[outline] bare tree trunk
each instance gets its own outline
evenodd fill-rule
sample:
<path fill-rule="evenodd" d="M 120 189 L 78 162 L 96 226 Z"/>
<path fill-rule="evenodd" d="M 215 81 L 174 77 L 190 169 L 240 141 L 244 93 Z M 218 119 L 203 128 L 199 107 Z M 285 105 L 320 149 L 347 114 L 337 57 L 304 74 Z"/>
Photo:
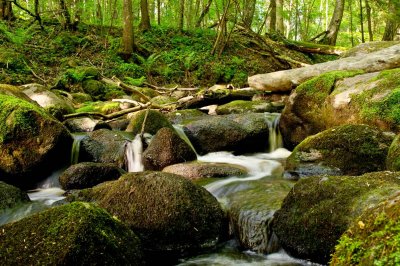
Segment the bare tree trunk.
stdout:
<path fill-rule="evenodd" d="M 276 0 L 271 0 L 270 3 L 270 14 L 269 27 L 269 31 L 270 33 L 274 33 L 276 30 L 276 17 L 277 13 Z"/>
<path fill-rule="evenodd" d="M 284 28 L 283 11 L 283 0 L 276 0 L 276 31 L 277 31 L 282 34 L 284 34 Z"/>
<path fill-rule="evenodd" d="M 185 4 L 185 0 L 180 0 L 179 5 L 179 12 L 178 29 L 181 31 L 183 31 L 184 23 Z"/>
<path fill-rule="evenodd" d="M 245 27 L 249 29 L 251 29 L 251 27 L 253 20 L 254 15 L 256 6 L 256 1 L 254 0 L 248 0 L 244 2 L 243 11 L 243 16 L 242 21 Z"/>
<path fill-rule="evenodd" d="M 396 14 L 396 10 L 395 5 L 393 2 L 393 0 L 389 0 L 388 6 L 389 12 L 386 22 L 386 24 L 384 34 L 382 40 L 383 41 L 393 41 L 396 33 L 397 27 L 396 18 L 395 20 L 394 14 Z"/>
<path fill-rule="evenodd" d="M 12 9 L 12 4 L 10 1 L 6 0 L 0 0 L 0 20 L 13 20 L 14 18 L 13 12 Z"/>
<path fill-rule="evenodd" d="M 336 45 L 337 36 L 339 31 L 341 22 L 342 20 L 344 9 L 345 0 L 336 0 L 335 8 L 329 25 L 327 30 L 327 34 L 325 36 L 320 42 L 325 44 L 332 45 Z"/>
<path fill-rule="evenodd" d="M 366 10 L 367 19 L 368 27 L 369 41 L 373 41 L 373 34 L 372 27 L 371 12 L 371 8 L 369 4 L 369 0 L 365 0 Z"/>
<path fill-rule="evenodd" d="M 139 28 L 141 31 L 145 31 L 150 30 L 151 26 L 150 23 L 150 19 L 148 5 L 148 0 L 141 0 L 140 4 L 141 14 L 141 19 L 140 23 Z"/>
<path fill-rule="evenodd" d="M 198 19 L 196 23 L 195 27 L 200 27 L 203 20 L 205 16 L 206 16 L 210 9 L 212 2 L 212 0 L 208 0 L 208 1 L 206 5 L 202 11 L 199 18 Z"/>
<path fill-rule="evenodd" d="M 157 24 L 160 25 L 161 23 L 161 0 L 157 0 Z"/>
<path fill-rule="evenodd" d="M 67 29 L 71 29 L 71 17 L 65 2 L 64 0 L 60 0 L 59 4 L 60 4 L 61 13 L 63 18 L 63 22 L 62 23 L 64 28 Z"/>
<path fill-rule="evenodd" d="M 134 43 L 133 22 L 132 1 L 133 0 L 124 0 L 123 5 L 123 24 L 124 22 L 123 31 L 123 43 L 122 54 L 125 58 L 129 58 L 132 54 L 134 49 Z"/>
<path fill-rule="evenodd" d="M 360 10 L 360 23 L 361 33 L 361 37 L 362 43 L 365 43 L 364 31 L 364 27 L 363 12 L 362 0 L 359 0 Z"/>
<path fill-rule="evenodd" d="M 350 31 L 351 37 L 350 35 L 352 47 L 354 47 L 354 36 L 353 23 L 353 19 L 352 4 L 353 3 L 349 2 L 348 7 L 349 7 L 350 21 Z"/>

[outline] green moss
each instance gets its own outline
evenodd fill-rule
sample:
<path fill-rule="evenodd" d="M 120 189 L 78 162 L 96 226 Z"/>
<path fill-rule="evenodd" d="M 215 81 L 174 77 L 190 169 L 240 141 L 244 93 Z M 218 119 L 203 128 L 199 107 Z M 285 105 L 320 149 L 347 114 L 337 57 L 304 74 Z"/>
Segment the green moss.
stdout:
<path fill-rule="evenodd" d="M 128 228 L 105 211 L 91 204 L 75 202 L 71 204 L 53 208 L 12 223 L 0 227 L 0 256 L 4 265 L 69 265 L 86 264 L 90 265 L 99 262 L 108 265 L 143 265 L 139 240 Z"/>
<path fill-rule="evenodd" d="M 386 165 L 388 170 L 395 171 L 400 171 L 400 135 L 397 135 L 396 137 L 389 148 L 388 155 L 386 161 Z"/>
<path fill-rule="evenodd" d="M 119 103 L 117 102 L 85 102 L 84 105 L 76 110 L 77 113 L 88 112 L 98 112 L 103 114 L 107 114 L 115 112 L 120 110 Z"/>
<path fill-rule="evenodd" d="M 141 132 L 144 121 L 145 121 L 144 131 L 145 132 L 153 135 L 156 134 L 159 129 L 166 127 L 174 130 L 172 125 L 169 121 L 163 114 L 158 111 L 154 110 L 143 110 L 136 113 L 131 119 L 126 131 L 131 132 L 135 135 Z M 145 122 L 146 112 L 147 116 L 146 120 Z"/>
<path fill-rule="evenodd" d="M 1 181 L 0 182 L 0 212 L 7 208 L 12 208 L 16 206 L 17 204 L 30 201 L 28 195 L 24 192 L 23 192 L 18 188 L 7 184 Z"/>
<path fill-rule="evenodd" d="M 24 73 L 28 71 L 24 62 L 25 58 L 22 54 L 14 51 L 14 50 L 7 48 L 0 47 L 0 68 L 3 69 L 7 69 L 15 71 Z"/>
<path fill-rule="evenodd" d="M 159 96 L 157 96 L 151 99 L 151 102 L 157 105 L 170 105 L 175 104 L 177 103 L 177 99 L 172 97 L 161 95 Z"/>

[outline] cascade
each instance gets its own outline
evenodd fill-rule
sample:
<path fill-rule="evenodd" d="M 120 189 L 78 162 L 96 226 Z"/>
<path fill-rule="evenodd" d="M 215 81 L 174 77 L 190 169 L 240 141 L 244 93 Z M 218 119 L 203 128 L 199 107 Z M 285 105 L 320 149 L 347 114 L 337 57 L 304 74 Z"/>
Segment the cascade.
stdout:
<path fill-rule="evenodd" d="M 283 147 L 282 137 L 279 130 L 279 125 L 280 115 L 282 114 L 276 113 L 265 113 L 266 116 L 269 129 L 269 152 L 272 152 L 279 148 Z"/>
<path fill-rule="evenodd" d="M 183 127 L 182 125 L 174 124 L 173 126 L 175 130 L 181 139 L 185 141 L 191 148 L 195 153 L 197 155 L 198 155 L 193 145 L 185 133 L 183 129 Z"/>
<path fill-rule="evenodd" d="M 128 172 L 139 172 L 144 170 L 144 166 L 142 161 L 143 145 L 142 140 L 140 134 L 137 134 L 133 140 L 128 142 L 127 142 L 125 150 L 125 156 L 126 164 Z"/>
<path fill-rule="evenodd" d="M 73 143 L 71 153 L 71 165 L 76 164 L 78 163 L 79 159 L 80 144 L 82 140 L 86 135 L 86 133 L 73 133 L 72 135 L 73 139 Z"/>

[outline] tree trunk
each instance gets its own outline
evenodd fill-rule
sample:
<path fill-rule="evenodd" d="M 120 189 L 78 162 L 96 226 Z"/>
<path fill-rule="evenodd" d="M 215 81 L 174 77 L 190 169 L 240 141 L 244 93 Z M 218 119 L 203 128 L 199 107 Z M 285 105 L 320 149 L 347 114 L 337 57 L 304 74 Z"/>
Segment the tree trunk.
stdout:
<path fill-rule="evenodd" d="M 150 30 L 151 26 L 150 24 L 150 20 L 148 4 L 148 0 L 141 0 L 140 4 L 141 14 L 141 19 L 140 23 L 139 28 L 141 31 L 145 31 Z"/>
<path fill-rule="evenodd" d="M 384 34 L 382 40 L 383 41 L 393 41 L 396 33 L 397 28 L 395 15 L 393 14 L 396 14 L 396 10 L 395 5 L 393 2 L 393 0 L 389 0 L 388 7 L 389 13 L 387 18 L 386 23 Z"/>
<path fill-rule="evenodd" d="M 367 19 L 368 27 L 369 40 L 370 42 L 373 41 L 373 34 L 372 27 L 371 12 L 371 8 L 369 4 L 369 0 L 365 0 L 366 10 Z"/>
<path fill-rule="evenodd" d="M 251 27 L 253 20 L 254 15 L 256 6 L 256 1 L 254 0 L 248 0 L 244 2 L 243 10 L 243 14 L 242 21 L 245 27 L 249 29 L 251 29 Z"/>
<path fill-rule="evenodd" d="M 133 23 L 132 1 L 133 0 L 124 0 L 123 5 L 123 24 L 124 22 L 123 29 L 123 47 L 122 54 L 125 58 L 129 58 L 132 54 L 134 49 L 134 44 Z"/>
<path fill-rule="evenodd" d="M 270 10 L 269 31 L 270 33 L 274 33 L 276 30 L 276 12 L 277 14 L 276 0 L 271 0 L 270 3 Z"/>
<path fill-rule="evenodd" d="M 178 29 L 181 31 L 183 31 L 184 23 L 185 4 L 185 0 L 180 0 L 179 5 L 179 12 Z"/>
<path fill-rule="evenodd" d="M 341 22 L 342 20 L 344 9 L 345 0 L 336 0 L 335 8 L 329 25 L 327 30 L 328 32 L 326 35 L 320 42 L 325 44 L 332 45 L 336 45 L 337 36 L 339 31 Z"/>
<path fill-rule="evenodd" d="M 72 24 L 71 23 L 71 17 L 65 2 L 64 0 L 60 0 L 60 3 L 59 1 L 62 16 L 63 20 L 62 24 L 65 29 L 71 29 Z"/>
<path fill-rule="evenodd" d="M 13 12 L 12 9 L 12 3 L 6 0 L 0 0 L 0 20 L 13 20 L 14 18 Z"/>
<path fill-rule="evenodd" d="M 362 43 L 365 43 L 364 30 L 363 12 L 362 0 L 359 0 L 360 10 L 360 23 L 361 33 L 361 37 Z"/>
<path fill-rule="evenodd" d="M 161 0 L 157 0 L 157 24 L 160 25 L 161 23 Z"/>
<path fill-rule="evenodd" d="M 276 31 L 277 31 L 283 35 L 284 33 L 284 28 L 283 11 L 283 0 L 276 0 Z"/>
<path fill-rule="evenodd" d="M 198 19 L 196 23 L 195 27 L 198 28 L 200 27 L 202 22 L 204 18 L 208 13 L 210 9 L 212 2 L 212 0 L 208 0 L 207 4 L 206 5 L 202 11 L 199 18 Z"/>

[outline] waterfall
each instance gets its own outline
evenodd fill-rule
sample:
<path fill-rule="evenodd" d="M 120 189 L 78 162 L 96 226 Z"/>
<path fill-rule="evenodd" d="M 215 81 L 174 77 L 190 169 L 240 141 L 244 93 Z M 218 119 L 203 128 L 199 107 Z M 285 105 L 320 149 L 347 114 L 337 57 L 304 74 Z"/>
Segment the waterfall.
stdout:
<path fill-rule="evenodd" d="M 183 129 L 183 127 L 182 125 L 174 124 L 173 126 L 175 130 L 181 139 L 185 141 L 191 148 L 195 153 L 197 155 L 198 155 L 193 145 L 185 133 Z"/>
<path fill-rule="evenodd" d="M 86 133 L 73 133 L 72 135 L 73 139 L 73 143 L 71 153 L 71 165 L 76 164 L 78 163 L 79 159 L 80 144 L 82 140 L 86 135 Z"/>
<path fill-rule="evenodd" d="M 280 114 L 278 113 L 266 113 L 267 121 L 269 129 L 269 152 L 272 152 L 279 148 L 283 147 L 282 137 L 279 130 L 279 126 Z"/>
<path fill-rule="evenodd" d="M 134 139 L 126 144 L 125 152 L 126 164 L 128 172 L 139 172 L 144 170 L 144 166 L 142 161 L 143 145 L 142 140 L 140 134 L 137 134 Z"/>

